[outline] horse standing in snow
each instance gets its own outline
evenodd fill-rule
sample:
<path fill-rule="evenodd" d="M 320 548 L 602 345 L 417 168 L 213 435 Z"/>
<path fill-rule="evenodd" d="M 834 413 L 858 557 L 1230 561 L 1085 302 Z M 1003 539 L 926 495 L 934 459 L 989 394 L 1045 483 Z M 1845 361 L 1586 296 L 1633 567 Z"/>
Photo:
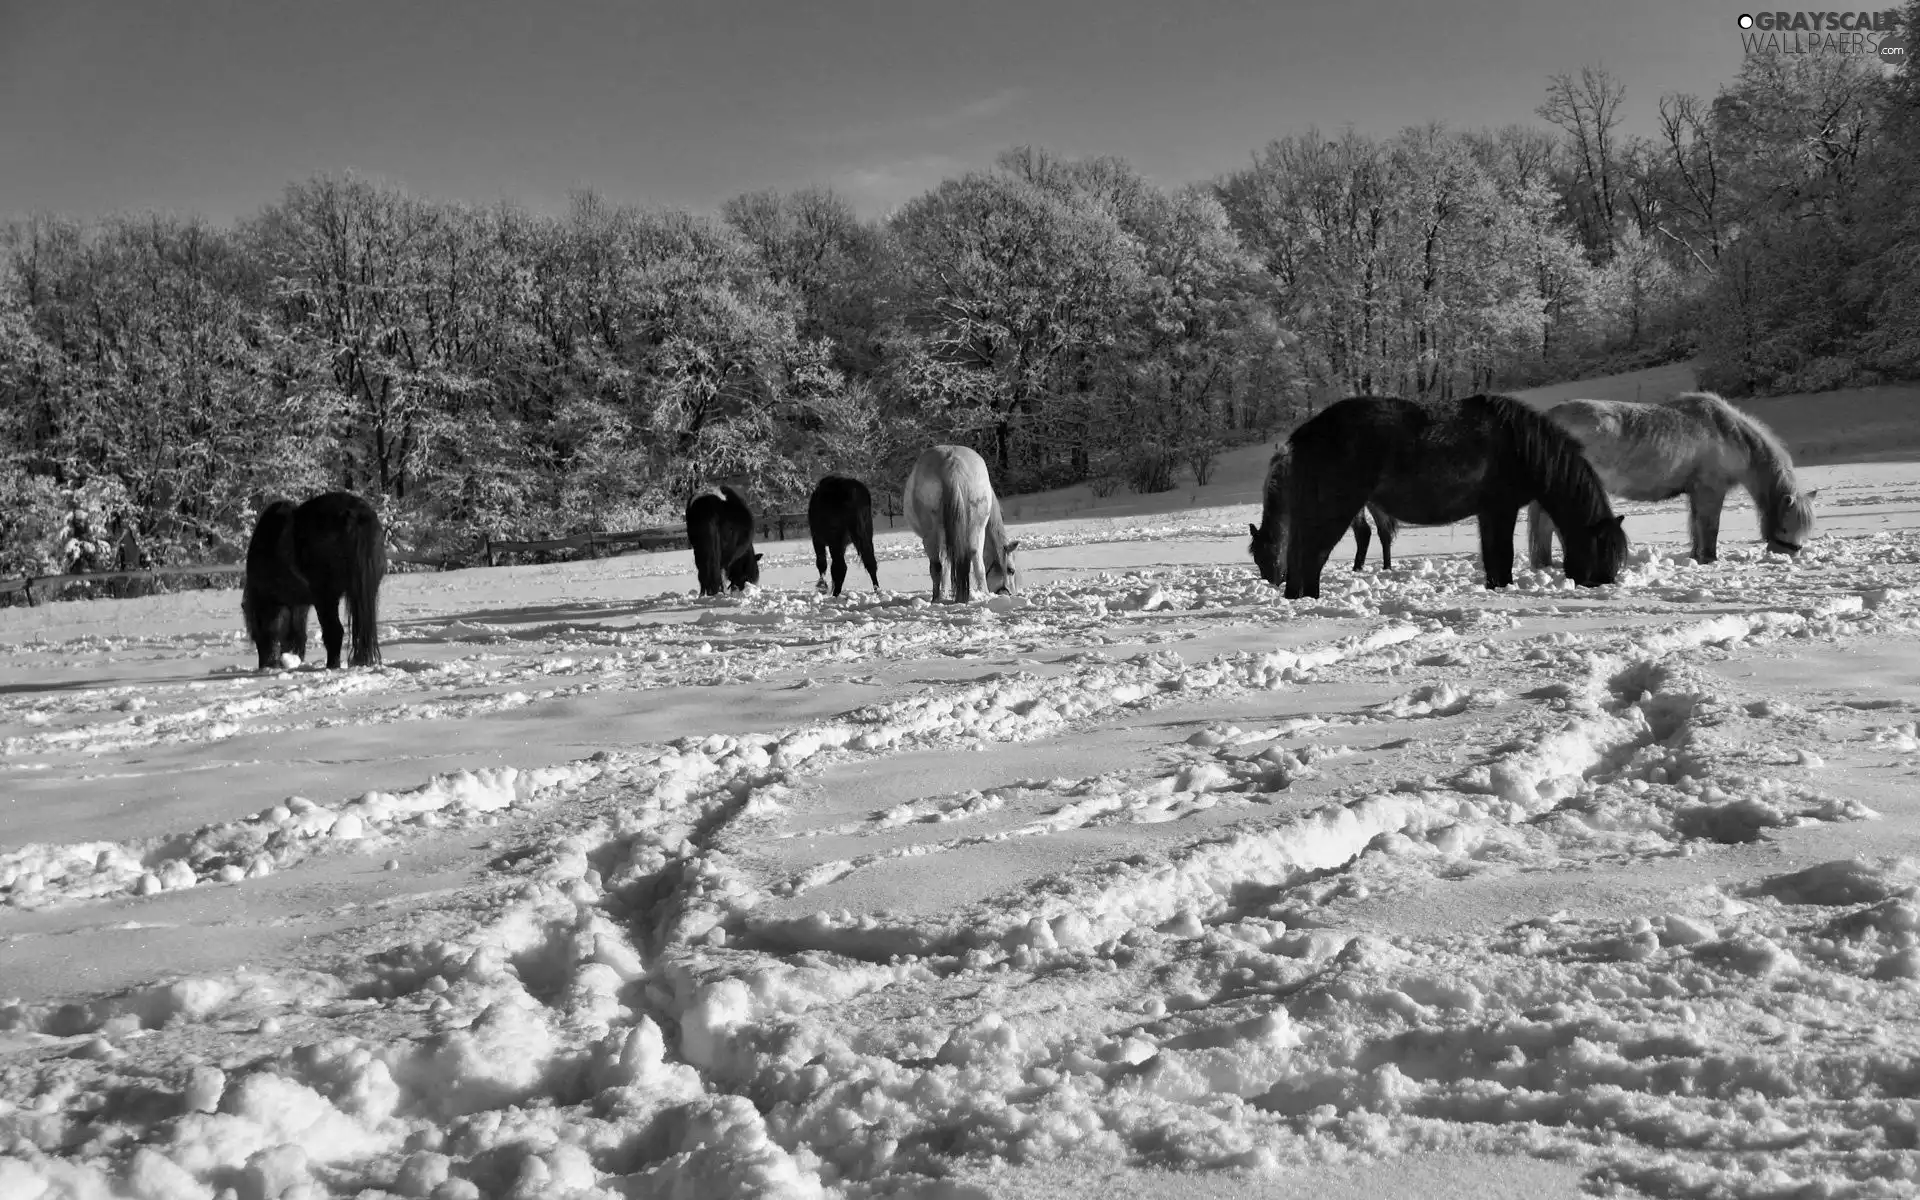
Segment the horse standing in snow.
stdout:
<path fill-rule="evenodd" d="M 937 444 L 923 452 L 909 474 L 903 493 L 903 509 L 910 528 L 921 537 L 929 560 L 934 602 L 941 601 L 943 557 L 946 564 L 952 601 L 969 602 L 977 576 L 991 593 L 1013 593 L 1017 588 L 1017 572 L 1011 555 L 1019 542 L 1007 539 L 1001 512 L 984 460 L 969 447 Z"/>
<path fill-rule="evenodd" d="M 749 584 L 758 584 L 760 554 L 752 547 L 753 516 L 744 499 L 731 487 L 723 486 L 695 496 L 686 509 L 687 534 L 693 551 L 701 597 L 718 596 L 724 590 L 741 591 Z"/>
<path fill-rule="evenodd" d="M 848 477 L 829 475 L 820 480 L 810 497 L 807 516 L 819 573 L 817 591 L 827 591 L 828 559 L 831 552 L 831 595 L 839 597 L 847 573 L 846 550 L 850 541 L 871 579 L 874 591 L 879 592 L 876 557 L 873 546 L 872 501 L 870 491 L 862 481 Z"/>
<path fill-rule="evenodd" d="M 371 666 L 381 662 L 377 636 L 377 595 L 386 567 L 383 525 L 373 507 L 355 494 L 335 491 L 316 496 L 297 506 L 287 500 L 275 500 L 261 512 L 248 544 L 241 610 L 246 629 L 258 652 L 258 665 L 263 671 L 285 665 L 283 655 L 305 658 L 309 607 L 317 611 L 330 669 L 338 669 L 346 633 L 338 609 L 344 597 L 352 627 L 351 666 Z"/>
<path fill-rule="evenodd" d="M 1615 581 L 1628 546 L 1622 519 L 1613 514 L 1598 476 L 1571 435 L 1520 401 L 1508 396 L 1476 395 L 1462 399 L 1417 401 L 1386 397 L 1355 397 L 1337 401 L 1295 429 L 1289 439 L 1293 465 L 1288 489 L 1285 597 L 1318 597 L 1321 570 L 1341 535 L 1369 500 L 1403 524 L 1440 525 L 1476 517 L 1487 588 L 1503 588 L 1512 584 L 1513 534 L 1520 508 L 1537 499 L 1562 530 L 1576 531 L 1567 542 L 1566 576 L 1581 586 L 1601 586 Z"/>
<path fill-rule="evenodd" d="M 1716 562 L 1719 522 L 1726 495 L 1736 483 L 1745 488 L 1754 502 L 1766 550 L 1794 557 L 1814 532 L 1813 500 L 1818 490 L 1799 491 L 1788 451 L 1769 428 L 1712 393 L 1693 392 L 1655 403 L 1576 399 L 1554 406 L 1546 415 L 1580 442 L 1609 495 L 1635 501 L 1656 502 L 1687 495 L 1691 556 L 1699 564 Z M 1528 507 L 1530 560 L 1536 568 L 1550 565 L 1556 525 L 1538 503 Z"/>
<path fill-rule="evenodd" d="M 1291 459 L 1289 447 L 1284 444 L 1271 456 L 1264 487 L 1262 519 L 1260 525 L 1248 524 L 1252 538 L 1249 549 L 1261 577 L 1274 586 L 1283 586 L 1287 523 L 1285 513 Z M 1391 570 L 1391 542 L 1400 523 L 1376 504 L 1368 501 L 1363 513 L 1355 513 L 1350 526 L 1357 547 L 1353 569 L 1357 572 L 1362 569 L 1371 538 L 1367 515 L 1378 525 L 1383 570 Z"/>

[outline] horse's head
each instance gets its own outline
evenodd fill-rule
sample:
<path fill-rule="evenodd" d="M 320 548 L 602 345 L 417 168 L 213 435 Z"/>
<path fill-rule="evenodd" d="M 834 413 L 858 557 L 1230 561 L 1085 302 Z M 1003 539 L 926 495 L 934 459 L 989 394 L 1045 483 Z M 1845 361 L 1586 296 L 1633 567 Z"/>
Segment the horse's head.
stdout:
<path fill-rule="evenodd" d="M 984 574 L 987 588 L 991 594 L 1015 594 L 1019 587 L 1018 572 L 1012 556 L 1019 544 L 1016 539 L 1001 543 L 998 555 L 993 555 L 989 544 Z"/>
<path fill-rule="evenodd" d="M 1762 533 L 1768 551 L 1793 556 L 1797 555 L 1814 532 L 1815 520 L 1812 502 L 1820 489 L 1813 489 L 1803 492 L 1781 492 L 1764 514 Z"/>
<path fill-rule="evenodd" d="M 748 584 L 758 585 L 760 579 L 759 562 L 763 556 L 758 551 L 749 555 L 742 555 L 730 564 L 726 570 L 730 591 L 743 591 Z"/>
<path fill-rule="evenodd" d="M 1579 586 L 1596 587 L 1615 583 L 1626 558 L 1629 542 L 1624 530 L 1624 515 L 1608 517 L 1584 527 L 1578 537 L 1565 540 L 1565 574 Z"/>
<path fill-rule="evenodd" d="M 1251 538 L 1249 548 L 1251 556 L 1262 579 L 1276 587 L 1284 585 L 1284 576 L 1280 540 L 1276 538 L 1270 540 L 1264 536 L 1261 527 L 1249 523 Z"/>

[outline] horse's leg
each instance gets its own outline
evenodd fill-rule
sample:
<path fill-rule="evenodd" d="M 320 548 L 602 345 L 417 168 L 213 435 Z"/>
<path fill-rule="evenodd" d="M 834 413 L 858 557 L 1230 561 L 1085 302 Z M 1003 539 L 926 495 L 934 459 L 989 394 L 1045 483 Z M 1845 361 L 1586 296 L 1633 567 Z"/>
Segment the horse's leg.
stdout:
<path fill-rule="evenodd" d="M 831 547 L 831 593 L 835 598 L 841 595 L 844 581 L 848 572 L 848 565 L 846 561 L 846 546 L 837 539 Z"/>
<path fill-rule="evenodd" d="M 943 575 L 941 555 L 937 543 L 931 539 L 923 537 L 923 546 L 928 556 L 932 587 L 932 598 L 934 603 L 941 603 L 942 595 Z"/>
<path fill-rule="evenodd" d="M 828 549 L 825 541 L 819 533 L 814 533 L 813 538 L 818 576 L 815 590 L 823 592 L 827 591 Z M 838 595 L 838 588 L 834 587 L 834 594 Z"/>
<path fill-rule="evenodd" d="M 1397 531 L 1399 521 L 1376 507 L 1370 507 L 1369 512 L 1376 525 L 1380 545 L 1381 565 L 1383 571 L 1392 571 L 1391 542 Z"/>
<path fill-rule="evenodd" d="M 1501 506 L 1482 510 L 1477 517 L 1486 587 L 1490 589 L 1509 587 L 1513 581 L 1514 534 L 1519 512 L 1518 505 L 1512 508 Z"/>
<path fill-rule="evenodd" d="M 1546 569 L 1552 565 L 1553 553 L 1553 541 L 1556 531 L 1550 517 L 1538 502 L 1534 501 L 1527 505 L 1529 560 L 1534 569 Z"/>
<path fill-rule="evenodd" d="M 1698 564 L 1711 564 L 1717 560 L 1717 534 L 1726 493 L 1725 489 L 1701 487 L 1689 492 L 1689 518 L 1692 557 Z"/>
<path fill-rule="evenodd" d="M 259 635 L 257 639 L 258 665 L 259 670 L 278 669 L 280 656 L 288 641 L 288 632 L 293 612 L 292 607 L 276 602 L 262 602 L 259 611 Z"/>
<path fill-rule="evenodd" d="M 286 633 L 282 644 L 283 648 L 296 655 L 304 662 L 307 654 L 309 605 L 295 605 L 286 610 L 288 615 Z"/>
<path fill-rule="evenodd" d="M 341 654 L 345 636 L 345 631 L 339 611 L 340 593 L 316 593 L 314 607 L 321 626 L 322 636 L 327 654 L 327 669 L 334 670 L 341 668 Z"/>
<path fill-rule="evenodd" d="M 874 549 L 871 527 L 863 526 L 856 529 L 854 544 L 862 564 L 869 575 L 875 592 L 880 592 L 877 575 L 877 561 Z"/>
<path fill-rule="evenodd" d="M 1356 545 L 1356 552 L 1353 569 L 1356 573 L 1362 570 L 1371 538 L 1371 532 L 1363 514 L 1356 514 L 1350 526 Z"/>

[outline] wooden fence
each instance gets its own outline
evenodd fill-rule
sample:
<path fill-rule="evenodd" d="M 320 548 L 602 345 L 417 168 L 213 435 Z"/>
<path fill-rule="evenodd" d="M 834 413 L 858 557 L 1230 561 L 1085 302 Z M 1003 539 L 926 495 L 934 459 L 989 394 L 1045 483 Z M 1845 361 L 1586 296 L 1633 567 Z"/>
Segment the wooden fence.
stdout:
<path fill-rule="evenodd" d="M 589 532 L 556 539 L 514 541 L 486 539 L 481 549 L 488 567 L 497 566 L 500 555 L 584 548 L 592 558 L 624 549 L 650 551 L 687 547 L 689 543 L 684 526 L 663 525 L 623 532 Z M 45 596 L 70 583 L 146 580 L 150 592 L 159 577 L 222 577 L 244 575 L 244 564 L 171 565 L 103 572 L 68 573 L 0 580 L 0 599 L 23 593 L 29 605 L 38 604 L 37 588 Z M 756 521 L 761 539 L 785 540 L 790 530 L 797 533 L 807 527 L 805 512 L 762 514 Z M 468 565 L 458 557 L 421 555 L 389 549 L 388 562 L 430 566 L 444 571 Z M 890 528 L 900 512 L 897 496 L 887 495 L 880 506 Z"/>
<path fill-rule="evenodd" d="M 488 566 L 497 566 L 500 554 L 539 552 L 568 549 L 585 549 L 590 557 L 600 557 L 603 552 L 618 552 L 617 548 L 651 551 L 663 549 L 688 547 L 689 543 L 684 525 L 663 525 L 622 532 L 589 532 L 556 539 L 513 541 L 486 539 L 484 553 Z M 757 520 L 758 533 L 762 539 L 785 540 L 790 529 L 797 531 L 806 528 L 806 513 L 762 514 Z"/>
<path fill-rule="evenodd" d="M 69 583 L 147 580 L 150 593 L 157 579 L 167 577 L 195 577 L 218 578 L 243 575 L 245 568 L 242 563 L 216 564 L 169 565 L 101 572 L 65 573 L 0 580 L 0 598 L 23 593 L 29 605 L 36 605 L 42 597 L 35 594 L 36 589 L 48 595 Z M 419 555 L 389 550 L 388 562 L 432 566 L 442 570 L 460 566 L 459 562 L 445 556 Z"/>

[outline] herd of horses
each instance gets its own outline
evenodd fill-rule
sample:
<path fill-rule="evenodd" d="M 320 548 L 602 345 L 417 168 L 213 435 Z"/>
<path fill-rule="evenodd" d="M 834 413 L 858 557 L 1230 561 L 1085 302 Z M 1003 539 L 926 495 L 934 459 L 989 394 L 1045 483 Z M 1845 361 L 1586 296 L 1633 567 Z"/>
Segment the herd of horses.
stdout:
<path fill-rule="evenodd" d="M 1712 393 L 1694 392 L 1652 404 L 1573 399 L 1543 413 L 1511 397 L 1491 394 L 1418 401 L 1369 395 L 1339 400 L 1298 426 L 1269 460 L 1260 525 L 1251 525 L 1250 553 L 1260 575 L 1290 599 L 1318 597 L 1322 570 L 1342 534 L 1351 530 L 1358 546 L 1353 570 L 1362 570 L 1370 539 L 1368 517 L 1378 531 L 1383 567 L 1391 570 L 1391 541 L 1399 526 L 1477 521 L 1486 587 L 1497 590 L 1513 583 L 1513 536 L 1521 508 L 1529 511 L 1529 561 L 1538 570 L 1550 566 L 1557 536 L 1565 575 L 1578 586 L 1595 587 L 1616 582 L 1629 542 L 1608 496 L 1643 502 L 1688 497 L 1691 555 L 1700 564 L 1716 561 L 1720 513 L 1729 490 L 1742 486 L 1753 498 L 1767 550 L 1795 556 L 1814 531 L 1813 490 L 1798 489 L 1789 455 L 1772 431 Z M 344 598 L 352 628 L 351 666 L 378 664 L 377 593 L 385 569 L 384 534 L 373 506 L 349 492 L 328 492 L 300 504 L 278 499 L 261 513 L 248 546 L 241 612 L 264 671 L 305 657 L 308 609 L 317 609 L 330 669 L 338 669 L 346 636 L 338 610 Z M 903 485 L 903 512 L 927 553 L 934 601 L 969 602 L 978 584 L 994 595 L 1018 590 L 1014 553 L 984 459 L 967 447 L 939 444 L 920 454 Z M 694 496 L 685 513 L 701 597 L 758 584 L 761 555 L 753 546 L 753 513 L 737 491 L 725 486 Z M 857 479 L 829 474 L 813 491 L 807 511 L 821 591 L 841 595 L 850 544 L 879 592 L 870 490 Z"/>

